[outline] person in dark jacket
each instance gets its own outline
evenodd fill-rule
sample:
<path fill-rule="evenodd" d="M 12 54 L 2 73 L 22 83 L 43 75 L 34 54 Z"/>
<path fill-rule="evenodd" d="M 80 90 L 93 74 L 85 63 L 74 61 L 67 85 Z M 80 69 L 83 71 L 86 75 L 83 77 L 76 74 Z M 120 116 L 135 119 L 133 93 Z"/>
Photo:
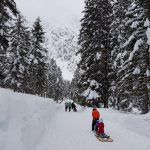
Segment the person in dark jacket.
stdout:
<path fill-rule="evenodd" d="M 72 103 L 70 102 L 68 103 L 69 111 L 70 112 L 71 111 Z"/>
<path fill-rule="evenodd" d="M 72 102 L 72 109 L 73 111 L 77 111 L 76 106 L 74 102 Z"/>
<path fill-rule="evenodd" d="M 72 104 L 72 109 L 74 109 L 75 105 L 73 101 Z"/>
<path fill-rule="evenodd" d="M 68 102 L 65 102 L 65 111 L 67 111 L 68 107 Z"/>

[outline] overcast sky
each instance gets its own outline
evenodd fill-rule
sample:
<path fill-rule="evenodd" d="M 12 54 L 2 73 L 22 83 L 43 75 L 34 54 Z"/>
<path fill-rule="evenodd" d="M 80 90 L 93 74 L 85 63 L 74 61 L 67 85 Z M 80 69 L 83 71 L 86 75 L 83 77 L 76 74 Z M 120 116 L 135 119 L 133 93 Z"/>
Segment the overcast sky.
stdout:
<path fill-rule="evenodd" d="M 79 19 L 80 20 L 82 16 L 82 12 L 84 7 L 84 0 L 15 0 L 19 9 L 29 22 L 33 22 L 37 16 L 40 16 L 45 23 L 56 24 L 60 26 L 70 26 L 74 28 L 78 27 L 79 23 Z"/>

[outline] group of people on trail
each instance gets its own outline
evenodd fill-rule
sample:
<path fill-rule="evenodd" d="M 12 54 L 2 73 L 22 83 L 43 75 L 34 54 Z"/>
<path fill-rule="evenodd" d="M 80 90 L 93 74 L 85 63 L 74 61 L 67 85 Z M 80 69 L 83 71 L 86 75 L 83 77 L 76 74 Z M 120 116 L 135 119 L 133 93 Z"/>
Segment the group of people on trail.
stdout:
<path fill-rule="evenodd" d="M 100 114 L 96 107 L 97 106 L 94 106 L 92 112 L 92 119 L 93 117 L 92 124 L 92 132 L 93 130 L 96 134 L 97 135 L 103 138 L 108 138 L 110 137 L 106 135 L 104 131 L 104 125 L 103 120 L 100 116 Z"/>
<path fill-rule="evenodd" d="M 72 102 L 65 102 L 65 111 L 69 110 L 70 113 L 71 109 L 74 111 L 77 111 L 76 106 L 74 102 L 70 103 Z"/>

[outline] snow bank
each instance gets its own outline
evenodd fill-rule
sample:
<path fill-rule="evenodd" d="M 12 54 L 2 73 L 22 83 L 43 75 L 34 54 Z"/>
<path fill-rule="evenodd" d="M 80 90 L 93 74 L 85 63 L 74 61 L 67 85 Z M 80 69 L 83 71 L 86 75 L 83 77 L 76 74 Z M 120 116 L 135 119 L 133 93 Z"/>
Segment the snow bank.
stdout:
<path fill-rule="evenodd" d="M 111 122 L 121 125 L 121 126 L 138 134 L 149 139 L 150 139 L 150 113 L 143 115 L 133 114 L 123 113 L 122 111 L 122 113 L 116 110 L 110 109 L 107 110 L 107 114 L 105 109 L 101 109 L 101 113 L 104 115 L 102 115 L 105 119 L 106 117 L 108 121 Z M 107 115 L 110 114 L 112 115 Z"/>
<path fill-rule="evenodd" d="M 33 96 L 25 94 L 20 94 L 12 92 L 8 90 L 2 89 L 0 87 L 0 96 L 1 94 L 0 103 L 0 150 L 35 150 L 37 146 L 41 143 L 45 136 L 52 121 L 56 111 L 55 110 L 59 108 L 51 99 L 46 99 L 35 96 Z"/>

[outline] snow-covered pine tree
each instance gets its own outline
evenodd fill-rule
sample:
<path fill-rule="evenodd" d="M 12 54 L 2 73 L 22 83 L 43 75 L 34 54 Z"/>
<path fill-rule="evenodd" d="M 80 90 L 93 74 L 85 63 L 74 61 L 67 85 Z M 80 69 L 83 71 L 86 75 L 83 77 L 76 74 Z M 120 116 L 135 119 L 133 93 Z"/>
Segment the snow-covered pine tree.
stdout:
<path fill-rule="evenodd" d="M 86 0 L 85 3 L 84 17 L 81 21 L 81 28 L 79 38 L 79 44 L 81 47 L 78 53 L 82 54 L 81 55 L 81 60 L 79 64 L 79 68 L 81 69 L 82 73 L 79 83 L 79 95 L 84 96 L 86 100 L 87 99 L 92 100 L 93 104 L 94 105 L 98 105 L 100 98 L 100 96 L 106 108 L 108 104 L 107 98 L 108 100 L 108 91 L 109 87 L 108 76 L 108 54 L 110 53 L 110 49 L 109 45 L 110 45 L 109 37 L 111 18 L 110 20 L 111 9 L 111 5 L 109 0 Z"/>
<path fill-rule="evenodd" d="M 138 1 L 143 8 L 145 9 L 146 15 L 148 17 L 150 17 L 150 1 L 148 0 L 138 0 Z"/>
<path fill-rule="evenodd" d="M 30 61 L 31 57 L 30 59 L 30 53 L 32 49 L 32 41 L 31 37 L 32 33 L 31 35 L 31 30 L 29 29 L 25 31 L 24 36 L 25 42 L 24 40 L 25 49 L 27 53 L 26 55 L 26 59 L 27 63 L 26 63 L 27 65 L 25 71 L 24 69 L 23 78 L 24 79 L 23 82 L 22 91 L 29 94 L 29 92 L 30 94 L 32 90 L 30 86 L 30 78 L 31 80 L 30 67 L 31 63 Z"/>
<path fill-rule="evenodd" d="M 81 74 L 80 76 L 80 72 L 78 68 L 77 68 L 75 72 L 74 71 L 74 76 L 71 82 L 71 90 L 70 88 L 71 96 L 70 94 L 71 98 L 72 99 L 73 99 L 77 101 L 78 99 L 77 100 L 78 92 L 78 79 L 79 81 Z"/>
<path fill-rule="evenodd" d="M 144 8 L 142 8 L 137 0 L 134 0 L 129 6 L 126 12 L 125 19 L 124 19 L 126 23 L 125 24 L 124 36 L 126 40 L 122 46 L 122 50 L 120 54 L 119 53 L 120 61 L 120 65 L 118 68 L 118 74 L 117 91 L 119 99 L 119 101 L 118 101 L 120 109 L 128 111 L 130 111 L 136 108 L 143 113 L 147 113 L 148 111 L 149 96 L 148 95 L 148 89 L 147 85 L 148 81 L 147 72 L 149 71 L 149 67 L 147 59 L 147 54 L 149 58 L 149 54 L 147 53 L 149 49 L 149 45 L 147 44 L 147 40 L 148 40 L 146 35 L 147 31 L 147 28 L 149 28 L 149 21 L 146 17 L 146 14 Z"/>
<path fill-rule="evenodd" d="M 121 96 L 117 95 L 119 94 L 117 90 L 117 84 L 119 80 L 118 73 L 119 67 L 120 67 L 122 63 L 121 56 L 123 52 L 122 47 L 126 39 L 125 36 L 125 31 L 126 29 L 125 24 L 126 22 L 125 17 L 128 6 L 131 4 L 131 0 L 125 0 L 127 1 L 121 0 L 114 0 L 113 3 L 112 12 L 113 10 L 112 20 L 113 20 L 111 24 L 111 46 L 112 52 L 111 50 L 110 64 L 112 72 L 111 73 L 111 79 L 110 94 L 113 98 L 113 106 L 117 108 L 118 108 L 119 98 Z"/>
<path fill-rule="evenodd" d="M 8 84 L 10 87 L 16 91 L 24 92 L 23 89 L 26 85 L 25 84 L 25 77 L 27 73 L 28 75 L 28 68 L 29 52 L 29 48 L 31 47 L 27 47 L 26 35 L 28 31 L 28 29 L 25 25 L 25 21 L 23 17 L 19 14 L 11 30 L 11 35 L 9 51 L 9 55 L 7 67 L 5 73 L 6 77 L 5 80 L 5 84 Z"/>
<path fill-rule="evenodd" d="M 57 69 L 56 61 L 54 59 L 50 59 L 48 62 L 48 73 L 47 77 L 48 75 L 47 80 L 47 89 L 46 93 L 47 97 L 52 98 L 54 98 L 53 94 L 54 92 L 56 80 L 56 67 Z"/>
<path fill-rule="evenodd" d="M 10 27 L 10 22 L 13 16 L 15 16 L 17 14 L 17 10 L 15 2 L 12 0 L 1 0 L 0 3 L 0 86 L 6 87 L 4 85 L 3 79 L 5 78 L 5 77 L 3 73 L 4 73 L 6 61 L 7 59 L 7 49 L 9 46 L 9 41 L 10 33 L 9 35 Z"/>
<path fill-rule="evenodd" d="M 54 59 L 50 59 L 49 61 L 48 68 L 48 75 L 47 82 L 48 80 L 47 85 L 48 83 L 47 88 L 47 92 L 46 92 L 47 97 L 54 98 L 55 102 L 56 101 L 61 98 L 63 97 L 63 89 L 64 91 L 63 86 L 64 86 L 63 81 L 62 74 L 60 69 L 57 65 L 55 60 Z"/>
<path fill-rule="evenodd" d="M 46 84 L 47 64 L 47 53 L 45 36 L 44 37 L 45 33 L 43 27 L 42 27 L 40 18 L 38 17 L 34 23 L 33 25 L 32 32 L 32 47 L 30 55 L 30 63 L 31 61 L 30 68 L 30 85 L 33 94 L 37 94 L 41 96 L 45 96 L 46 88 L 45 89 Z"/>
<path fill-rule="evenodd" d="M 64 98 L 62 97 L 63 95 L 64 86 L 63 79 L 61 70 L 58 66 L 56 72 L 56 78 L 57 76 L 56 80 L 57 78 L 56 82 L 55 86 L 56 84 L 55 89 L 55 99 L 54 97 L 55 101 L 57 101 L 59 101 L 57 100 Z"/>
<path fill-rule="evenodd" d="M 1 0 L 0 3 L 0 51 L 5 50 L 6 50 L 9 45 L 8 42 L 9 32 L 9 28 L 8 24 L 5 23 L 9 23 L 7 22 L 12 19 L 12 15 L 16 15 L 17 14 L 17 10 L 15 2 L 12 0 Z"/>
<path fill-rule="evenodd" d="M 146 56 L 147 68 L 148 68 L 146 73 L 147 75 L 147 79 L 146 77 L 147 82 L 147 86 L 148 94 L 147 96 L 149 96 L 149 103 L 148 101 L 149 109 L 150 111 L 150 49 L 149 51 L 150 47 L 150 25 L 148 26 L 147 27 L 146 35 L 147 37 L 147 41 L 148 47 L 149 48 L 145 49 L 147 54 Z M 148 0 L 139 0 L 139 2 L 144 9 L 145 7 L 145 13 L 148 21 L 149 19 L 150 21 L 150 1 Z"/>
<path fill-rule="evenodd" d="M 71 85 L 70 81 L 66 80 L 63 80 L 63 96 L 62 94 L 63 98 L 71 98 Z"/>

